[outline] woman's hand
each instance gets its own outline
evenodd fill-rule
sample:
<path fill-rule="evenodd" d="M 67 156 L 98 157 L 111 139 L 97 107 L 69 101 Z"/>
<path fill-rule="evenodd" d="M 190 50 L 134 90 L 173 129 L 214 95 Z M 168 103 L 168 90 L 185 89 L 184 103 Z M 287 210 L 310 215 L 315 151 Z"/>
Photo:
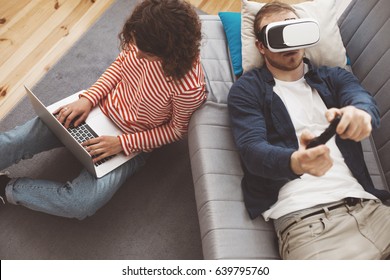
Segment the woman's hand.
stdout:
<path fill-rule="evenodd" d="M 92 108 L 93 107 L 91 102 L 87 99 L 83 97 L 81 97 L 76 101 L 64 106 L 62 106 L 55 111 L 53 113 L 62 124 L 64 124 L 65 128 L 69 128 L 70 123 L 74 120 L 74 126 L 77 126 L 76 127 L 86 120 Z"/>
<path fill-rule="evenodd" d="M 86 141 L 81 144 L 85 147 L 85 148 L 90 154 L 92 156 L 96 156 L 93 160 L 94 163 L 99 161 L 105 158 L 110 156 L 115 155 L 123 151 L 123 149 L 119 139 L 117 136 L 101 136 L 99 137 L 93 138 Z"/>

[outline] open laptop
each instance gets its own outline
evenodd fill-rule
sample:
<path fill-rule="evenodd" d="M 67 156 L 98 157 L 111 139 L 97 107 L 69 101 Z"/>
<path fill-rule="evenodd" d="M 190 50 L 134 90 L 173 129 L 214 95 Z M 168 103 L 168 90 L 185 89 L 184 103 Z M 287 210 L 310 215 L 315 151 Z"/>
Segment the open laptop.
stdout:
<path fill-rule="evenodd" d="M 88 171 L 96 177 L 100 178 L 124 163 L 134 157 L 137 153 L 127 156 L 123 153 L 104 159 L 96 163 L 93 164 L 92 157 L 81 144 L 83 142 L 87 139 L 95 137 L 99 135 L 107 135 L 116 136 L 124 133 L 96 106 L 92 109 L 88 117 L 83 125 L 79 125 L 77 128 L 71 127 L 67 129 L 61 124 L 53 114 L 54 111 L 61 106 L 68 104 L 78 99 L 81 92 L 78 92 L 51 105 L 46 107 L 29 88 L 25 86 L 26 91 L 32 105 L 36 113 L 40 118 L 73 154 L 84 166 Z M 80 129 L 89 131 L 79 132 Z M 80 139 L 75 139 L 80 137 Z"/>

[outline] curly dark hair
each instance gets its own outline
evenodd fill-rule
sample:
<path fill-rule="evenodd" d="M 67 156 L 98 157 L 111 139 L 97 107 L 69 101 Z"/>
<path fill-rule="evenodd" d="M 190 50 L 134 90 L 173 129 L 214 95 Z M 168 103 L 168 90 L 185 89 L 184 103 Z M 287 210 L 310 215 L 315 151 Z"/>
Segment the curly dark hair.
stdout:
<path fill-rule="evenodd" d="M 165 75 L 175 80 L 178 80 L 185 76 L 197 60 L 199 55 L 201 36 L 201 24 L 198 16 L 194 8 L 187 2 L 180 0 L 144 0 L 135 7 L 133 12 L 124 25 L 122 32 L 119 35 L 122 50 L 128 49 L 130 43 L 135 43 L 139 50 L 158 56 L 162 61 L 162 67 Z"/>

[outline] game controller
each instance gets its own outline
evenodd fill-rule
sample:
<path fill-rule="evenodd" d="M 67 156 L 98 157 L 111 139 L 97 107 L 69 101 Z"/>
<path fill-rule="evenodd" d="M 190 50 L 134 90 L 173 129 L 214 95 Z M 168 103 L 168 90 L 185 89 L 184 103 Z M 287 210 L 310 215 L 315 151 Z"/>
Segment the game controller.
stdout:
<path fill-rule="evenodd" d="M 318 146 L 322 144 L 324 144 L 336 134 L 336 129 L 341 119 L 341 116 L 337 115 L 332 121 L 328 127 L 322 134 L 317 137 L 314 138 L 307 144 L 306 149 L 312 148 Z"/>

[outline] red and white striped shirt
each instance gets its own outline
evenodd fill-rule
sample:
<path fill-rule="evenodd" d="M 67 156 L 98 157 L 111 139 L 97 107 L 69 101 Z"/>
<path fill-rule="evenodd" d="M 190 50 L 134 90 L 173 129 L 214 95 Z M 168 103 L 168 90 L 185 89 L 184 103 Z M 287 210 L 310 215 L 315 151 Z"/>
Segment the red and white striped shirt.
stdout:
<path fill-rule="evenodd" d="M 199 60 L 184 78 L 177 82 L 170 81 L 163 73 L 161 61 L 149 61 L 145 59 L 138 59 L 136 46 L 131 45 L 129 51 L 122 51 L 117 58 L 102 75 L 97 82 L 81 95 L 91 101 L 95 107 L 98 103 L 102 111 L 115 122 L 124 133 L 118 136 L 125 154 L 128 155 L 133 152 L 148 151 L 166 144 L 179 140 L 187 133 L 188 125 L 191 115 L 206 99 L 205 89 L 204 74 Z"/>

